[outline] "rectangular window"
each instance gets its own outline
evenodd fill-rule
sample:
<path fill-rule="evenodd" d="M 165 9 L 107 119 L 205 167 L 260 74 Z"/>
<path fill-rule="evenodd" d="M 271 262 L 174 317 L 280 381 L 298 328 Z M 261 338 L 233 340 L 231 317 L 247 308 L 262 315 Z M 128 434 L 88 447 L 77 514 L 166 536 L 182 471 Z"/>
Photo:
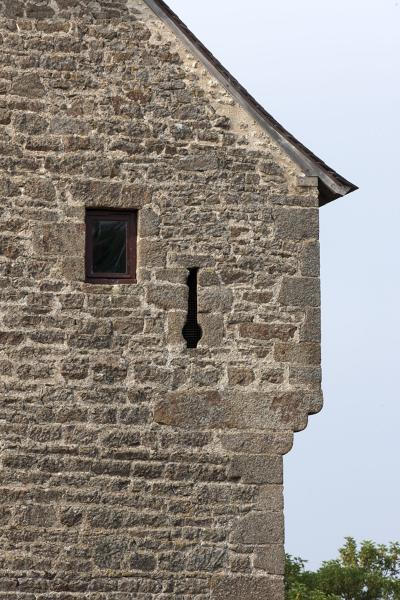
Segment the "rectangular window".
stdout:
<path fill-rule="evenodd" d="M 136 248 L 137 226 L 137 211 L 99 210 L 88 209 L 86 213 L 86 281 L 94 283 L 128 283 L 136 281 Z"/>

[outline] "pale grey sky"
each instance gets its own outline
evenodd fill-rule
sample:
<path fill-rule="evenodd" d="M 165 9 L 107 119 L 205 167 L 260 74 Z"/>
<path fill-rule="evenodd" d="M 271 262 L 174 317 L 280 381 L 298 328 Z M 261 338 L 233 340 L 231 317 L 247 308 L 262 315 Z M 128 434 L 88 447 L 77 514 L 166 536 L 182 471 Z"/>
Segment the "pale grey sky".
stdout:
<path fill-rule="evenodd" d="M 360 191 L 321 209 L 323 320 L 323 364 L 325 407 L 322 413 L 311 418 L 308 429 L 296 436 L 294 450 L 285 458 L 286 544 L 288 552 L 309 559 L 311 567 L 333 557 L 346 535 L 383 542 L 400 539 L 400 464 L 400 400 L 399 385 L 400 291 L 399 268 L 400 246 L 400 201 L 398 192 L 400 119 L 400 0 L 216 0 L 167 0 L 170 5 L 210 49 L 274 116 L 303 142 L 346 177 L 361 187 Z"/>

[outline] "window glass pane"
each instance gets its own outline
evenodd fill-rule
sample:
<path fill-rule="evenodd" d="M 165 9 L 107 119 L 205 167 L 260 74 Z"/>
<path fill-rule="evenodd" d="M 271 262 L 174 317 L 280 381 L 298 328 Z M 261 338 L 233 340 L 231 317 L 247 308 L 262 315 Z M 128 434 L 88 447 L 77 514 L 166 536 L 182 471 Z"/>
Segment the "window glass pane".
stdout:
<path fill-rule="evenodd" d="M 122 221 L 102 220 L 92 222 L 93 262 L 93 273 L 116 274 L 127 274 L 127 222 Z"/>

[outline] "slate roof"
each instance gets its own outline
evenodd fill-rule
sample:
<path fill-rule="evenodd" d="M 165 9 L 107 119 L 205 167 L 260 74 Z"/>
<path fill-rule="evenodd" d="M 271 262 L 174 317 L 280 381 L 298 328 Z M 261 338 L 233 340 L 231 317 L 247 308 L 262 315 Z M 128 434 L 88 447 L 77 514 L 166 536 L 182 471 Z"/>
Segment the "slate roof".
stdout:
<path fill-rule="evenodd" d="M 143 0 L 146 4 L 177 36 L 193 54 L 225 88 L 234 98 L 268 133 L 301 168 L 305 175 L 319 177 L 320 202 L 321 206 L 335 199 L 359 189 L 335 171 L 325 163 L 291 134 L 266 111 L 255 99 L 201 42 L 166 4 L 163 0 Z"/>

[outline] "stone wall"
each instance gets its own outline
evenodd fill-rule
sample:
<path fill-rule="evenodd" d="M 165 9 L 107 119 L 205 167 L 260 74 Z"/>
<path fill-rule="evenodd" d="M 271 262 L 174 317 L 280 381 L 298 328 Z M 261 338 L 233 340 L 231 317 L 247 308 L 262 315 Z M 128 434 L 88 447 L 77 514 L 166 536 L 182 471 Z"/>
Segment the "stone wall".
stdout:
<path fill-rule="evenodd" d="M 318 191 L 232 100 L 141 1 L 0 0 L 0 171 L 0 280 L 1 508 L 0 597 L 8 600 L 213 599 L 259 600 L 282 598 L 283 546 L 282 456 L 291 448 L 293 432 L 306 427 L 308 415 L 321 408 L 319 322 Z M 84 283 L 85 207 L 139 208 L 138 283 L 133 285 L 107 286 Z M 187 268 L 199 267 L 199 318 L 204 334 L 198 348 L 187 350 L 181 334 L 187 312 Z"/>

